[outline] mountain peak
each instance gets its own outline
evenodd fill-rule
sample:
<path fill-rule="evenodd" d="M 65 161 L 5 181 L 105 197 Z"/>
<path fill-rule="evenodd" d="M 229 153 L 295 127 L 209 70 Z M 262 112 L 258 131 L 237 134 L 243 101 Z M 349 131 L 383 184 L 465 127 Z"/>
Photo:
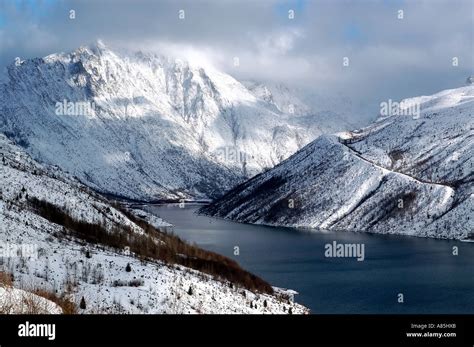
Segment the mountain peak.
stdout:
<path fill-rule="evenodd" d="M 95 53 L 96 54 L 98 54 L 106 50 L 109 50 L 109 47 L 100 39 L 98 39 L 93 42 L 87 45 L 82 46 L 78 49 L 87 49 Z"/>
<path fill-rule="evenodd" d="M 102 49 L 106 49 L 107 47 L 104 42 L 100 39 L 97 39 L 94 44 L 97 48 Z"/>
<path fill-rule="evenodd" d="M 99 39 L 91 43 L 82 45 L 76 49 L 71 51 L 66 52 L 61 54 L 51 54 L 46 58 L 52 58 L 60 56 L 68 57 L 73 56 L 79 56 L 82 58 L 90 56 L 101 56 L 106 52 L 112 50 L 101 40 Z"/>

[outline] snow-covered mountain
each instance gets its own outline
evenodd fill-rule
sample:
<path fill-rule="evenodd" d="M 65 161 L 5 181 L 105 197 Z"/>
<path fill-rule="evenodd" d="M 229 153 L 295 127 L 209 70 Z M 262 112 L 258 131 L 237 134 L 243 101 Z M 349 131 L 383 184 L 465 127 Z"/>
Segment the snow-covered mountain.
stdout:
<path fill-rule="evenodd" d="M 57 165 L 98 191 L 129 198 L 149 200 L 157 199 L 206 198 L 219 196 L 239 182 L 277 164 L 324 132 L 342 130 L 345 126 L 312 114 L 307 108 L 302 113 L 285 110 L 264 97 L 257 95 L 231 76 L 210 68 L 205 69 L 192 63 L 159 55 L 140 52 L 131 54 L 112 50 L 99 42 L 93 45 L 82 47 L 70 53 L 53 54 L 46 57 L 20 61 L 9 66 L 5 82 L 0 87 L 0 131 L 25 148 L 34 158 L 46 163 Z"/>
<path fill-rule="evenodd" d="M 253 290 L 249 284 L 261 281 L 249 274 L 244 274 L 227 258 L 201 250 L 190 248 L 158 229 L 153 229 L 141 219 L 110 203 L 59 169 L 38 163 L 4 136 L 0 136 L 0 313 L 60 313 L 65 311 L 47 299 L 56 298 L 60 302 L 68 302 L 76 306 L 77 313 L 306 313 L 307 309 L 291 301 L 291 292 L 275 288 L 271 291 Z M 213 264 L 224 271 L 242 273 L 246 282 L 239 282 L 207 271 Z M 167 224 L 155 218 L 152 223 L 157 227 Z M 186 250 L 196 252 L 192 256 Z"/>
<path fill-rule="evenodd" d="M 461 239 L 471 237 L 474 231 L 474 117 L 474 86 L 470 86 L 444 91 L 431 96 L 424 96 L 405 100 L 401 103 L 406 110 L 417 110 L 414 106 L 419 105 L 419 112 L 388 116 L 361 130 L 321 136 L 298 152 L 272 169 L 238 186 L 206 208 L 201 212 L 214 216 L 232 219 L 241 222 L 298 227 L 392 233 L 420 236 Z"/>

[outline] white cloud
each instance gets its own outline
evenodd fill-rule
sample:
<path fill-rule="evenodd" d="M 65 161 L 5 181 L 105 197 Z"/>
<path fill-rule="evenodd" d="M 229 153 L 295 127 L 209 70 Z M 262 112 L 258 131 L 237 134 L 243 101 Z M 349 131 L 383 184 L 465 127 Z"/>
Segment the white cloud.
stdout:
<path fill-rule="evenodd" d="M 258 48 L 260 54 L 265 53 L 263 54 L 283 55 L 288 53 L 293 49 L 295 45 L 295 41 L 304 37 L 303 30 L 298 28 L 285 28 L 269 34 L 265 37 L 263 39 L 259 37 L 254 38 L 255 44 Z"/>

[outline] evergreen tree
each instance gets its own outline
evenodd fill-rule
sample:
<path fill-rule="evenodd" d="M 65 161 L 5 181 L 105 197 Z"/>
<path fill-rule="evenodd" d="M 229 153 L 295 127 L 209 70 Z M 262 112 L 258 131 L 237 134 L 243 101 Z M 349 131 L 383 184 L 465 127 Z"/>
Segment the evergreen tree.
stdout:
<path fill-rule="evenodd" d="M 80 307 L 79 305 L 80 309 L 84 310 L 85 308 L 86 310 L 86 303 L 84 297 L 82 297 L 80 303 Z"/>

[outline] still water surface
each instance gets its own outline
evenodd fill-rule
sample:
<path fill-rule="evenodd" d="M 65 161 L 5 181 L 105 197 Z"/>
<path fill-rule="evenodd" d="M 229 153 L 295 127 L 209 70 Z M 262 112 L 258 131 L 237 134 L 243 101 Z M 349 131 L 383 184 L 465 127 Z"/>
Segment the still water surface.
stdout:
<path fill-rule="evenodd" d="M 278 228 L 243 224 L 196 215 L 197 205 L 188 205 L 182 208 L 177 205 L 156 205 L 147 207 L 150 211 L 173 224 L 175 234 L 206 249 L 220 253 L 238 261 L 244 268 L 260 276 L 275 286 L 294 289 L 299 292 L 295 300 L 310 308 L 313 313 L 474 313 L 474 243 L 398 236 L 347 232 L 310 232 L 287 228 Z M 354 258 L 328 258 L 324 256 L 325 245 L 334 241 L 341 243 L 363 243 L 365 247 L 365 261 L 358 261 Z M 459 246 L 459 256 L 452 255 L 453 246 Z M 399 292 L 404 295 L 404 304 L 397 302 Z M 240 247 L 240 256 L 234 256 L 234 246 Z"/>

